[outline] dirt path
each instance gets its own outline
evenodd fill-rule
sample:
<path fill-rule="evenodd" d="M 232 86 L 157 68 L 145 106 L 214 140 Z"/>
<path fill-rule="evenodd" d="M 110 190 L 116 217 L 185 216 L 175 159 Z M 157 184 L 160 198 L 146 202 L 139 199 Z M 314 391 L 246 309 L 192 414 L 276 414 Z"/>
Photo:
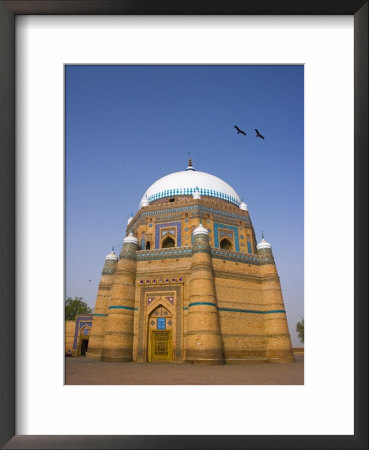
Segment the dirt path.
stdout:
<path fill-rule="evenodd" d="M 65 383 L 75 385 L 299 385 L 304 384 L 304 355 L 296 355 L 295 363 L 265 363 L 229 364 L 218 366 L 200 366 L 189 364 L 149 363 L 151 364 L 133 363 L 119 363 L 103 362 L 81 357 L 65 358 L 65 366 L 66 372 Z"/>

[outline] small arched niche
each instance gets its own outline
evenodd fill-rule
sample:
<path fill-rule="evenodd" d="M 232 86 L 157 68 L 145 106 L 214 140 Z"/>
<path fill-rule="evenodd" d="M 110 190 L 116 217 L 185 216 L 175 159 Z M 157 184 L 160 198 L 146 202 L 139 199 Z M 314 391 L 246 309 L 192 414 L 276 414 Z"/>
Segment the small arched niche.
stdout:
<path fill-rule="evenodd" d="M 232 250 L 233 246 L 232 247 L 232 243 L 229 239 L 225 238 L 220 241 L 220 248 L 223 249 L 228 250 Z"/>
<path fill-rule="evenodd" d="M 162 244 L 162 248 L 168 248 L 175 247 L 175 243 L 174 239 L 169 236 L 168 236 L 163 240 Z"/>

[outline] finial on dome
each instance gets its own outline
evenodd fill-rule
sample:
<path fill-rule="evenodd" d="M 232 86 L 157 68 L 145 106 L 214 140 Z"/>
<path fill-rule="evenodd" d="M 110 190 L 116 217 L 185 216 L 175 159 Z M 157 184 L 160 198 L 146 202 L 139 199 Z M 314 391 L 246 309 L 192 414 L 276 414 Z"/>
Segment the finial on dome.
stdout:
<path fill-rule="evenodd" d="M 194 171 L 195 170 L 192 164 L 192 161 L 190 156 L 190 152 L 188 152 L 189 157 L 188 166 L 186 170 L 188 171 L 190 170 Z"/>
<path fill-rule="evenodd" d="M 262 239 L 264 239 L 264 237 L 263 230 L 261 231 L 262 235 Z"/>

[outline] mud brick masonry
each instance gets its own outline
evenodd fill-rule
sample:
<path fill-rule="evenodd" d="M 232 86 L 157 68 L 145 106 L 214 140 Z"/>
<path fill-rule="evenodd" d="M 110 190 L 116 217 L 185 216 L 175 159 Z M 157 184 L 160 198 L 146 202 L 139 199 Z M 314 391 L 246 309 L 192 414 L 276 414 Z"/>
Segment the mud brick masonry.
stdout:
<path fill-rule="evenodd" d="M 205 364 L 242 363 L 257 361 L 282 362 L 294 360 L 280 283 L 270 244 L 264 238 L 257 244 L 254 231 L 247 206 L 230 185 L 219 178 L 204 172 L 195 171 L 190 159 L 187 170 L 167 175 L 154 183 L 143 196 L 137 214 L 129 219 L 119 258 L 113 250 L 107 255 L 98 290 L 94 312 L 90 324 L 85 319 L 84 332 L 88 339 L 87 357 L 107 361 L 165 362 Z"/>

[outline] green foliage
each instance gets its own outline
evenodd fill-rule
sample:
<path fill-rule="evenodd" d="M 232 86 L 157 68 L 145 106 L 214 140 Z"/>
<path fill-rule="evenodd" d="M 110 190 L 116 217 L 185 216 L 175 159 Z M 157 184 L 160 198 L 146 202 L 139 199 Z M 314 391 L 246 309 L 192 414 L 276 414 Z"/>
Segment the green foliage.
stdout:
<path fill-rule="evenodd" d="M 299 321 L 296 325 L 296 331 L 297 331 L 300 342 L 304 343 L 304 319 L 302 319 L 300 323 Z"/>
<path fill-rule="evenodd" d="M 75 320 L 76 315 L 79 314 L 88 314 L 92 312 L 92 310 L 87 304 L 87 303 L 82 301 L 82 297 L 73 297 L 75 298 L 68 297 L 65 301 L 65 320 Z"/>

